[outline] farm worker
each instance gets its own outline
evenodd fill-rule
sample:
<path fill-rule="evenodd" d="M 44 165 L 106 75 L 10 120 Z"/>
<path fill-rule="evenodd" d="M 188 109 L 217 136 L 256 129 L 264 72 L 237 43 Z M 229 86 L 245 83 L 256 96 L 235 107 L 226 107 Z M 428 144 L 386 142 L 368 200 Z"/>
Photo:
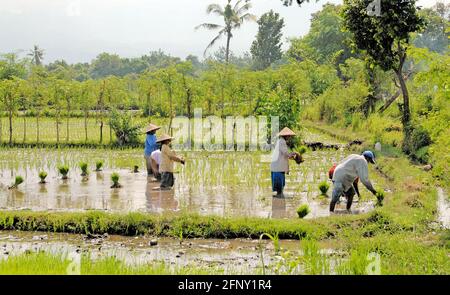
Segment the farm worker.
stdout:
<path fill-rule="evenodd" d="M 151 161 L 151 166 L 153 174 L 158 182 L 159 181 L 161 180 L 161 175 L 159 172 L 159 168 L 161 161 L 161 151 L 159 148 L 151 153 L 150 159 Z"/>
<path fill-rule="evenodd" d="M 174 184 L 174 176 L 173 172 L 174 168 L 174 162 L 178 162 L 184 165 L 186 160 L 176 155 L 176 153 L 171 149 L 170 144 L 173 138 L 168 135 L 164 135 L 156 141 L 161 144 L 161 160 L 159 168 L 159 172 L 161 173 L 161 183 L 159 188 L 162 190 L 166 190 L 172 188 Z"/>
<path fill-rule="evenodd" d="M 357 177 L 353 183 L 353 188 L 354 188 L 356 193 L 358 197 L 359 198 L 360 198 L 360 194 L 358 186 L 359 181 L 359 177 L 358 179 Z M 337 164 L 334 164 L 332 168 L 331 167 L 328 173 L 329 177 L 330 180 L 334 179 L 333 178 L 334 172 L 337 166 Z"/>
<path fill-rule="evenodd" d="M 375 195 L 377 193 L 369 179 L 368 170 L 368 162 L 375 164 L 375 155 L 370 151 L 366 151 L 361 155 L 350 155 L 340 164 L 336 168 L 333 174 L 333 178 L 334 188 L 332 194 L 332 199 L 330 205 L 330 211 L 334 213 L 335 206 L 341 195 L 345 195 L 347 198 L 347 210 L 350 210 L 355 192 L 353 184 L 356 179 L 359 178 L 366 188 Z"/>
<path fill-rule="evenodd" d="M 152 152 L 153 152 L 158 149 L 156 133 L 156 131 L 162 128 L 158 126 L 153 124 L 149 124 L 145 131 L 146 135 L 144 154 L 145 159 L 146 161 L 146 165 L 148 177 L 152 175 L 151 156 Z"/>
<path fill-rule="evenodd" d="M 277 196 L 282 196 L 285 185 L 285 174 L 289 174 L 289 159 L 293 159 L 295 157 L 295 153 L 289 153 L 288 148 L 288 144 L 292 144 L 292 138 L 297 135 L 290 129 L 286 127 L 278 134 L 278 139 L 276 143 L 275 148 L 272 154 L 271 169 L 272 191 L 277 193 Z"/>

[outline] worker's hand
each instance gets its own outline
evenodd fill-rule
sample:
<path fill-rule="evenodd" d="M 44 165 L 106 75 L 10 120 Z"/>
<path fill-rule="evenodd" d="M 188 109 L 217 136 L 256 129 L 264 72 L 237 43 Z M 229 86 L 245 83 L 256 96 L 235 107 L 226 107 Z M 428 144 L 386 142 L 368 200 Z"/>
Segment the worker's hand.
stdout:
<path fill-rule="evenodd" d="M 185 165 L 185 159 L 181 159 L 180 162 L 182 165 Z"/>

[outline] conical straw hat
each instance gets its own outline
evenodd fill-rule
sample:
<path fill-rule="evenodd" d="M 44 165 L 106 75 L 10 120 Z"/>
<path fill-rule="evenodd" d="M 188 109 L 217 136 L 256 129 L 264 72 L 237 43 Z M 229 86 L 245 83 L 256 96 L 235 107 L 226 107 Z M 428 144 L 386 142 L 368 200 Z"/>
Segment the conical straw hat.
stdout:
<path fill-rule="evenodd" d="M 145 133 L 147 133 L 158 130 L 162 127 L 160 127 L 158 126 L 153 124 L 149 124 L 145 130 Z"/>
<path fill-rule="evenodd" d="M 285 127 L 278 135 L 279 137 L 284 136 L 296 136 L 296 135 L 292 130 L 287 127 Z"/>
<path fill-rule="evenodd" d="M 157 139 L 157 143 L 163 142 L 169 140 L 173 140 L 174 138 L 166 134 L 164 134 L 159 138 Z"/>

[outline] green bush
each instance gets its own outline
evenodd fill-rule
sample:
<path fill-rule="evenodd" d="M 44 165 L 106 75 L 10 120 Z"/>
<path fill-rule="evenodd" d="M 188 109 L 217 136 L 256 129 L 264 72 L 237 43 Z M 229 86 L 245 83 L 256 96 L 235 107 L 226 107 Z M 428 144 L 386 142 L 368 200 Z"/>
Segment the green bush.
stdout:
<path fill-rule="evenodd" d="M 299 206 L 297 210 L 297 215 L 298 213 L 299 218 L 303 218 L 307 216 L 311 211 L 310 210 L 309 205 L 305 204 L 304 204 L 300 206 Z"/>
<path fill-rule="evenodd" d="M 139 143 L 140 127 L 134 124 L 131 114 L 127 113 L 120 112 L 116 110 L 111 111 L 110 119 L 109 123 L 111 128 L 114 132 L 116 136 L 117 140 L 117 144 L 121 146 L 126 145 Z"/>

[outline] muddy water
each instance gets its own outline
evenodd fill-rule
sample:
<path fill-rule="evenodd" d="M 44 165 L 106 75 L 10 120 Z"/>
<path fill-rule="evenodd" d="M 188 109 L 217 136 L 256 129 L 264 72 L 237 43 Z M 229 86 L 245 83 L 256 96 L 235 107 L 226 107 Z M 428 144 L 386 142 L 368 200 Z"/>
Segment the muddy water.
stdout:
<path fill-rule="evenodd" d="M 0 209 L 13 210 L 27 209 L 34 210 L 104 210 L 118 212 L 126 212 L 135 211 L 161 213 L 168 211 L 183 211 L 222 216 L 248 216 L 280 218 L 296 217 L 296 209 L 300 204 L 308 203 L 313 211 L 306 218 L 314 218 L 329 215 L 328 209 L 329 197 L 319 197 L 318 184 L 327 178 L 327 169 L 348 155 L 348 151 L 324 151 L 310 152 L 305 155 L 305 161 L 301 166 L 291 162 L 291 172 L 287 177 L 287 185 L 284 198 L 272 198 L 269 163 L 270 156 L 266 154 L 245 152 L 185 152 L 186 166 L 176 165 L 176 180 L 174 190 L 162 192 L 152 190 L 158 184 L 149 181 L 144 170 L 144 161 L 141 150 L 73 150 L 6 149 L 0 151 Z M 85 161 L 90 163 L 92 171 L 96 160 L 105 160 L 104 172 L 91 172 L 88 178 L 81 177 L 78 162 Z M 55 167 L 64 162 L 71 167 L 68 180 L 62 180 Z M 354 213 L 367 212 L 373 208 L 372 202 L 356 202 L 353 207 Z M 111 189 L 110 175 L 117 171 L 120 175 L 120 182 L 123 187 L 119 189 Z M 26 181 L 16 190 L 8 190 L 7 186 L 12 183 L 16 175 L 22 175 Z M 42 170 L 47 171 L 49 175 L 45 185 L 39 184 L 38 173 Z M 131 168 L 137 164 L 141 171 L 133 174 Z M 345 199 L 336 209 L 341 212 L 345 207 Z M 376 173 L 371 173 L 373 180 L 377 182 Z M 369 197 L 369 193 L 362 188 L 362 193 Z"/>
<path fill-rule="evenodd" d="M 84 253 L 94 260 L 113 256 L 129 265 L 141 265 L 162 262 L 166 265 L 180 267 L 186 266 L 197 267 L 215 267 L 227 273 L 253 273 L 261 269 L 262 261 L 260 255 L 262 249 L 265 265 L 269 265 L 275 258 L 275 250 L 272 242 L 266 241 L 239 239 L 233 240 L 206 240 L 200 239 L 186 240 L 181 243 L 175 239 L 159 239 L 156 246 L 150 246 L 151 237 L 133 237 L 107 236 L 88 239 L 87 237 L 81 235 L 65 234 L 0 231 L 0 260 L 5 259 L 13 255 L 18 255 L 26 253 L 43 251 L 51 254 L 64 256 L 73 253 Z M 295 253 L 300 251 L 299 241 L 284 240 L 279 242 L 282 248 Z"/>

